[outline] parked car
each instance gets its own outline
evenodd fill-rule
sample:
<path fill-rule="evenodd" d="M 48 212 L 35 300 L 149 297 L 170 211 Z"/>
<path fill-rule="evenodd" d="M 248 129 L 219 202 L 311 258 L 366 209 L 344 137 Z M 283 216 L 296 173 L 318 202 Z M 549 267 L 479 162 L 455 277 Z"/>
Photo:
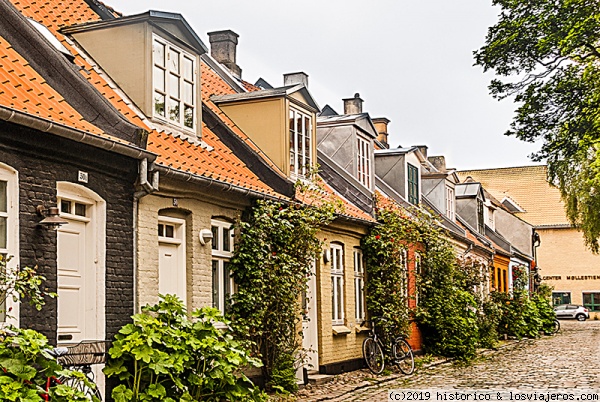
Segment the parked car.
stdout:
<path fill-rule="evenodd" d="M 580 321 L 584 321 L 589 318 L 589 313 L 588 309 L 583 306 L 568 304 L 560 305 L 553 307 L 557 318 L 561 319 L 570 318 L 574 318 Z"/>

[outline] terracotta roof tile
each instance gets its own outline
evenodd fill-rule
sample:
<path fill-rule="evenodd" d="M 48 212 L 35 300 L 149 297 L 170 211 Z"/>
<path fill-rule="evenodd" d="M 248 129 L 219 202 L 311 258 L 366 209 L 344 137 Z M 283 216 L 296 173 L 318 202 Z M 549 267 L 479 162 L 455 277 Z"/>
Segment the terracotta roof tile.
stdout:
<path fill-rule="evenodd" d="M 341 210 L 337 212 L 342 216 L 344 216 L 369 222 L 377 222 L 373 217 L 351 203 L 338 193 L 331 187 L 322 181 L 320 184 L 320 188 L 314 191 L 310 191 L 304 192 L 297 189 L 295 199 L 300 202 L 310 205 L 321 205 L 323 201 L 330 202 L 341 202 Z"/>
<path fill-rule="evenodd" d="M 97 127 L 88 122 L 51 87 L 47 84 L 39 74 L 33 70 L 24 58 L 16 52 L 4 38 L 0 35 L 0 85 L 0 103 L 4 106 L 77 129 L 98 135 L 108 136 Z"/>
<path fill-rule="evenodd" d="M 242 80 L 241 81 L 241 82 L 243 86 L 247 91 L 251 92 L 258 91 L 262 90 L 262 88 L 256 86 L 246 81 Z"/>
<path fill-rule="evenodd" d="M 564 210 L 564 206 L 557 188 L 547 182 L 547 166 L 531 166 L 463 171 L 457 172 L 462 181 L 470 175 L 475 181 L 480 182 L 486 190 L 490 192 L 494 197 L 501 201 L 507 196 L 514 200 L 526 212 L 515 214 L 525 221 L 533 225 L 552 225 L 569 223 Z"/>

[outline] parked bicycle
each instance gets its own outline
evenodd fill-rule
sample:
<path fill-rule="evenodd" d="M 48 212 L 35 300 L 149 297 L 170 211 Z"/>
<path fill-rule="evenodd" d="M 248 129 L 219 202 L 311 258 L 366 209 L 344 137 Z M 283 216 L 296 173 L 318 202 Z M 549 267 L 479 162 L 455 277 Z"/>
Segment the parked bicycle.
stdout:
<path fill-rule="evenodd" d="M 89 384 L 74 377 L 61 377 L 54 379 L 57 383 L 67 385 L 82 392 L 92 401 L 96 400 L 101 401 L 102 397 L 100 392 L 95 382 L 94 374 L 92 369 L 92 365 L 103 364 L 106 362 L 107 354 L 110 345 L 108 341 L 81 341 L 80 343 L 54 348 L 50 352 L 64 368 L 73 371 L 80 371 L 87 377 Z"/>
<path fill-rule="evenodd" d="M 551 334 L 555 334 L 559 332 L 560 330 L 560 321 L 559 323 L 558 319 L 554 319 L 553 329 Z"/>
<path fill-rule="evenodd" d="M 377 333 L 375 322 L 388 322 L 383 318 L 376 317 L 369 321 L 371 325 L 370 333 L 363 343 L 363 356 L 368 367 L 373 374 L 380 374 L 385 369 L 386 357 L 390 364 L 395 364 L 403 374 L 409 375 L 413 373 L 415 368 L 414 355 L 412 349 L 406 340 L 402 337 L 396 337 L 387 345 L 383 343 Z"/>

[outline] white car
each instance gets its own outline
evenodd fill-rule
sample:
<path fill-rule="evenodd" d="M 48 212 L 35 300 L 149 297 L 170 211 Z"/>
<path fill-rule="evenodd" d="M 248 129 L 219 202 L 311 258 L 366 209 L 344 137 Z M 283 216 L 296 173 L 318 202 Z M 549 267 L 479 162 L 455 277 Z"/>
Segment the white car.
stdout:
<path fill-rule="evenodd" d="M 554 308 L 555 313 L 557 318 L 561 319 L 562 318 L 574 318 L 580 321 L 584 321 L 589 318 L 589 313 L 588 309 L 582 306 L 569 304 L 559 305 Z"/>

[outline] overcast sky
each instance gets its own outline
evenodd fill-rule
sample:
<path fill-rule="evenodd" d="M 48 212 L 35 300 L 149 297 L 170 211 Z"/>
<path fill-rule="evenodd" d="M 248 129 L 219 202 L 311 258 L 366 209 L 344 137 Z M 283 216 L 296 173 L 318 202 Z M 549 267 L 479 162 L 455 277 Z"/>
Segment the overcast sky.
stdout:
<path fill-rule="evenodd" d="M 151 9 L 181 13 L 208 47 L 207 32 L 230 29 L 240 35 L 236 62 L 242 69 L 242 78 L 253 83 L 261 77 L 274 86 L 282 86 L 284 73 L 303 71 L 309 75 L 309 89 L 321 108 L 328 104 L 340 113 L 344 112 L 342 100 L 358 93 L 365 102 L 363 109 L 373 117 L 386 117 L 391 120 L 389 127 L 391 147 L 427 144 L 430 155 L 445 155 L 449 167 L 465 169 L 518 166 L 532 164 L 528 156 L 540 147 L 502 135 L 508 129 L 515 106 L 509 101 L 498 102 L 489 96 L 487 86 L 492 76 L 473 66 L 472 52 L 483 44 L 487 28 L 495 23 L 498 13 L 489 0 L 346 0 L 312 0 L 296 1 L 274 0 L 227 0 L 205 1 L 175 0 L 105 0 L 108 4 L 127 15 L 140 13 Z"/>

